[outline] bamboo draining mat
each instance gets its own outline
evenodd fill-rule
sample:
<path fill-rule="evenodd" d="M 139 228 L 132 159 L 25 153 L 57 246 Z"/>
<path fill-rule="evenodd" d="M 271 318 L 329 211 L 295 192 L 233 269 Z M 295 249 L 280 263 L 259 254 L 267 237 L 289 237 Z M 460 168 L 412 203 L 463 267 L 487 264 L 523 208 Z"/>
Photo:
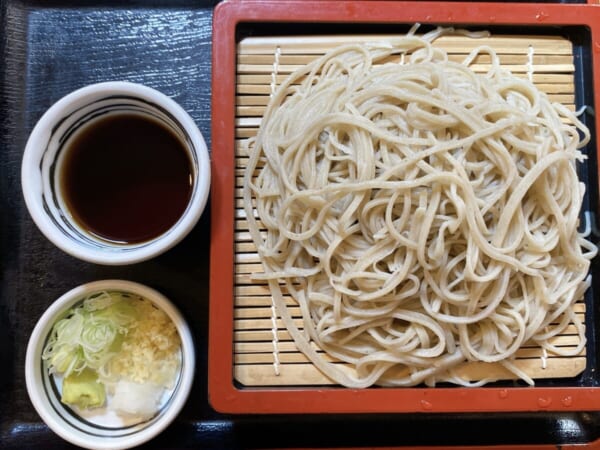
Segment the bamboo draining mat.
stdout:
<path fill-rule="evenodd" d="M 340 44 L 373 40 L 384 40 L 390 36 L 327 36 L 247 38 L 238 43 L 236 75 L 236 181 L 235 240 L 234 378 L 244 386 L 286 386 L 331 384 L 330 380 L 321 374 L 296 347 L 275 311 L 267 284 L 252 280 L 251 274 L 263 270 L 255 247 L 248 232 L 241 196 L 244 170 L 247 161 L 243 142 L 256 134 L 264 110 L 269 101 L 271 92 L 295 69 L 308 63 L 328 50 Z M 451 60 L 462 61 L 472 49 L 480 45 L 489 45 L 497 51 L 502 65 L 518 76 L 531 79 L 541 91 L 546 92 L 551 100 L 562 103 L 573 111 L 575 100 L 573 50 L 570 40 L 556 36 L 496 36 L 475 39 L 461 36 L 445 36 L 435 40 L 435 46 L 442 48 L 448 53 Z M 586 366 L 585 350 L 577 357 L 563 357 L 547 353 L 537 346 L 531 345 L 518 350 L 515 365 L 535 379 L 572 377 L 582 372 Z M 486 378 L 509 379 L 515 377 L 499 365 L 477 362 L 464 366 L 461 374 L 471 380 Z M 565 333 L 555 339 L 555 344 L 566 347 L 576 347 L 580 340 L 571 325 Z M 471 66 L 475 72 L 486 72 L 491 59 L 486 55 L 480 55 Z M 297 326 L 303 328 L 299 308 L 294 308 L 294 300 L 288 297 L 288 304 L 292 306 Z M 584 320 L 585 306 L 582 301 L 576 305 L 580 320 Z"/>

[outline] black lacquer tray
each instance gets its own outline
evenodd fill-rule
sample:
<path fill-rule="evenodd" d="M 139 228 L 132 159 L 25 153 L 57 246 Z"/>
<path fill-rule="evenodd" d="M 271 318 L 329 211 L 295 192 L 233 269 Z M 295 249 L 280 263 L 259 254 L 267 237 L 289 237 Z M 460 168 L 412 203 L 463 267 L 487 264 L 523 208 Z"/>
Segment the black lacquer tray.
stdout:
<path fill-rule="evenodd" d="M 35 227 L 25 208 L 20 185 L 20 163 L 28 133 L 46 109 L 63 95 L 86 84 L 111 80 L 126 80 L 149 85 L 174 98 L 193 116 L 210 147 L 211 38 L 212 15 L 216 0 L 78 1 L 0 0 L 0 365 L 0 448 L 68 448 L 68 444 L 48 429 L 36 413 L 27 396 L 23 369 L 28 338 L 38 318 L 53 300 L 79 283 L 108 278 L 120 278 L 144 283 L 169 296 L 187 318 L 195 338 L 197 357 L 195 384 L 187 404 L 177 420 L 157 438 L 145 445 L 149 448 L 238 448 L 424 446 L 540 445 L 546 448 L 596 442 L 600 437 L 600 413 L 438 414 L 334 415 L 225 415 L 215 412 L 208 403 L 207 382 L 210 210 L 206 211 L 195 230 L 175 248 L 160 257 L 144 263 L 122 267 L 106 267 L 81 262 L 57 250 Z"/>

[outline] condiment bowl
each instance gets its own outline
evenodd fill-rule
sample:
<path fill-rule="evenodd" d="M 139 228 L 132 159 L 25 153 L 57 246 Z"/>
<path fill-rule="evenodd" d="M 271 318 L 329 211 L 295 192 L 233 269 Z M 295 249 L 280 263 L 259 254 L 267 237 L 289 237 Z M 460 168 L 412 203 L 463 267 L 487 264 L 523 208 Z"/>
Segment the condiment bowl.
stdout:
<path fill-rule="evenodd" d="M 24 151 L 21 176 L 23 194 L 29 213 L 40 230 L 48 239 L 65 252 L 82 260 L 100 264 L 119 265 L 135 263 L 155 257 L 177 244 L 193 229 L 205 208 L 210 188 L 210 162 L 207 147 L 202 135 L 194 121 L 184 109 L 171 98 L 152 88 L 135 83 L 115 81 L 86 86 L 67 95 L 51 106 L 40 119 L 31 132 Z M 158 122 L 176 136 L 188 153 L 190 164 L 191 191 L 188 203 L 183 212 L 172 226 L 159 234 L 137 242 L 103 240 L 80 225 L 65 201 L 60 180 L 61 168 L 70 144 L 94 121 L 111 115 L 132 114 L 145 116 L 154 121 Z M 118 214 L 111 214 L 105 219 L 110 222 L 119 220 Z M 106 179 L 106 183 L 119 183 L 119 180 Z M 161 211 L 151 211 L 156 217 L 160 217 Z"/>
<path fill-rule="evenodd" d="M 192 337 L 189 327 L 179 311 L 166 297 L 150 287 L 129 281 L 117 280 L 101 280 L 76 287 L 63 295 L 50 305 L 37 323 L 31 335 L 27 349 L 25 367 L 26 387 L 34 407 L 45 423 L 57 434 L 71 443 L 85 448 L 102 449 L 122 449 L 137 446 L 153 438 L 163 430 L 177 417 L 187 400 L 193 381 L 195 369 L 195 351 Z M 48 362 L 41 357 L 55 323 L 64 317 L 72 307 L 91 295 L 110 291 L 124 293 L 145 298 L 169 317 L 174 324 L 181 341 L 181 366 L 172 389 L 166 391 L 160 401 L 158 411 L 150 418 L 127 414 L 123 416 L 98 408 L 84 414 L 79 410 L 61 402 L 60 381 L 55 375 L 49 373 Z"/>

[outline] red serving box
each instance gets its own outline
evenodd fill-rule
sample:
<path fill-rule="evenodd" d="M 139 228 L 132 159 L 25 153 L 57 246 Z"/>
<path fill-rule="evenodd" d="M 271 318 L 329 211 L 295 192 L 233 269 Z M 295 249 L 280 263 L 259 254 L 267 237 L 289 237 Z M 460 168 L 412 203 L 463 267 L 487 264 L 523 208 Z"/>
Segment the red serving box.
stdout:
<path fill-rule="evenodd" d="M 600 4 L 564 4 L 386 1 L 282 0 L 230 0 L 219 4 L 214 12 L 213 27 L 211 246 L 209 359 L 209 399 L 214 408 L 226 413 L 339 413 L 462 412 L 581 411 L 600 410 L 600 388 L 595 381 L 578 381 L 576 386 L 500 387 L 463 388 L 459 387 L 369 388 L 360 390 L 336 387 L 239 387 L 234 383 L 233 370 L 234 289 L 234 153 L 236 66 L 236 30 L 239 24 L 317 23 L 408 24 L 416 23 L 441 25 L 537 27 L 585 27 L 591 35 L 590 49 L 592 74 L 600 74 Z M 592 83 L 594 105 L 600 105 L 600 76 L 595 76 Z M 595 129 L 600 131 L 600 113 L 595 118 Z M 591 352 L 598 353 L 593 344 Z"/>

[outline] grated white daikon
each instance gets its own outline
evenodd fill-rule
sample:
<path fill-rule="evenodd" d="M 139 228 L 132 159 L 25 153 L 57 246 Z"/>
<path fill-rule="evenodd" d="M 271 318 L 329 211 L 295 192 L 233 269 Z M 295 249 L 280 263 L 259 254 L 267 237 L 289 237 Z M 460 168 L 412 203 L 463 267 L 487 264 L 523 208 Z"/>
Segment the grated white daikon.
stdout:
<path fill-rule="evenodd" d="M 110 407 L 117 412 L 141 416 L 145 418 L 148 418 L 154 415 L 158 409 L 160 400 L 165 389 L 163 387 L 151 382 L 139 383 L 126 380 L 119 380 L 115 386 L 115 391 L 110 403 Z"/>

